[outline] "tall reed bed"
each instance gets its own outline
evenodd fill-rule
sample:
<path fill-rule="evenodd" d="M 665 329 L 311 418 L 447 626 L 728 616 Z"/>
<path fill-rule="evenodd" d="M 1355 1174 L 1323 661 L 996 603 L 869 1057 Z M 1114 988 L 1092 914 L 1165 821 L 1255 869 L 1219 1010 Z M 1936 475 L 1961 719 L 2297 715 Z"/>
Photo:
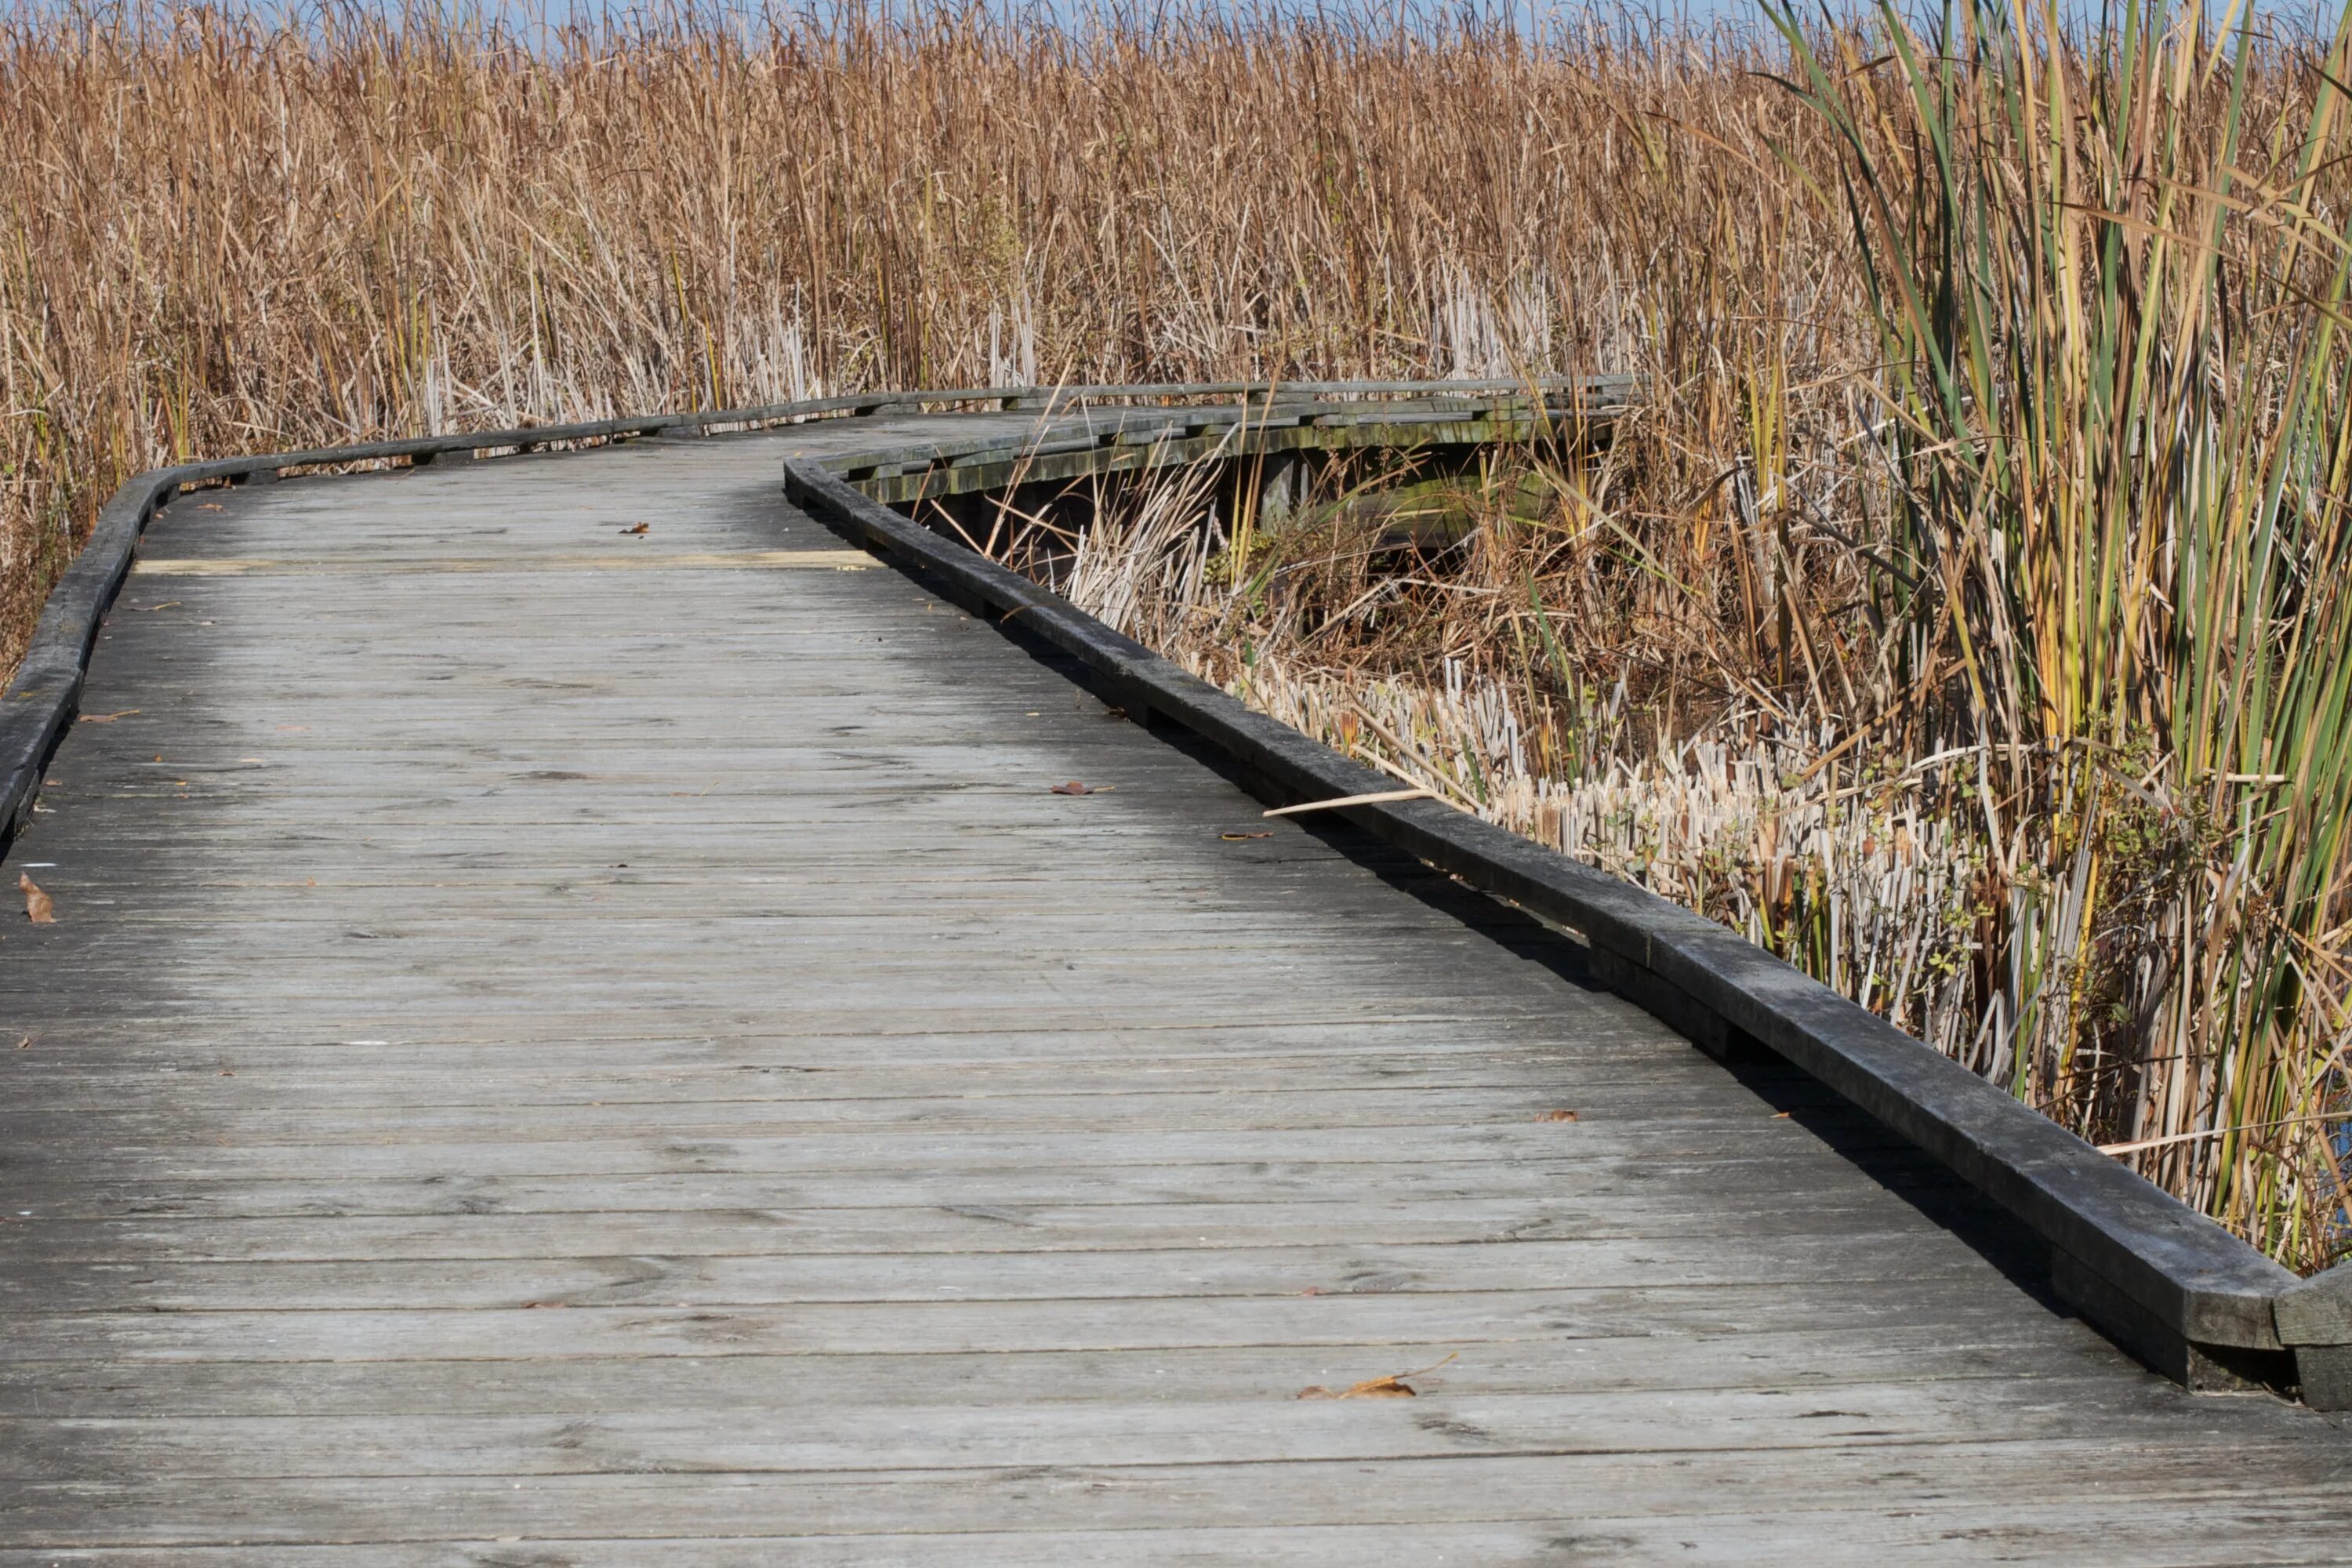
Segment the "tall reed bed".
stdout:
<path fill-rule="evenodd" d="M 1007 20 L 985 7 L 781 8 L 743 25 L 659 5 L 522 34 L 419 7 L 399 15 L 330 0 L 292 30 L 204 9 L 20 7 L 0 25 L 0 464 L 5 464 L 5 653 L 110 482 L 165 458 L 620 411 L 776 400 L 824 386 L 1510 371 L 1522 364 L 1632 368 L 1663 332 L 1678 359 L 1705 358 L 1733 317 L 1784 317 L 1835 232 L 1790 204 L 1756 137 L 1764 123 L 1826 146 L 1733 41 L 1595 28 L 1538 39 L 1390 12 L 1376 22 L 1219 8 L 1075 32 Z M 1756 156 L 1716 157 L 1710 138 L 1748 144 Z"/>
<path fill-rule="evenodd" d="M 1071 29 L 941 5 L 719 23 L 688 9 L 516 34 L 457 16 L 327 7 L 289 30 L 200 10 L 28 11 L 0 26 L 0 653 L 12 654 L 100 496 L 128 470 L 178 456 L 920 383 L 1633 371 L 1649 399 L 1597 463 L 1504 462 L 1461 498 L 1478 524 L 1460 551 L 1404 562 L 1342 514 L 1271 533 L 1176 495 L 1081 539 L 1071 587 L 1272 709 L 1429 786 L 1723 918 L 2021 1094 L 2291 1261 L 2316 1264 L 2337 1247 L 2347 936 L 2342 855 L 2345 491 L 2343 49 L 2330 39 L 2265 38 L 2147 0 L 2124 0 L 2105 31 L 1984 0 L 1924 30 L 1897 18 L 1738 33 L 1617 19 L 1532 34 L 1431 15 L 1217 9 Z"/>
<path fill-rule="evenodd" d="M 1879 665 L 1906 697 L 1878 721 L 1927 743 L 1973 748 L 1969 808 L 1983 817 L 1992 964 L 1982 985 L 1989 1069 L 2083 1126 L 2141 1144 L 2150 1171 L 2287 1253 L 2324 1251 L 2308 1193 L 2331 1202 L 2342 1182 L 2328 1129 L 2343 1103 L 2352 700 L 2352 417 L 2344 310 L 2352 246 L 2340 176 L 2352 26 L 2289 68 L 2299 87 L 2284 105 L 2264 101 L 2280 60 L 2254 38 L 2252 16 L 2208 18 L 2195 5 L 2126 4 L 2090 38 L 2069 35 L 2054 7 L 1972 0 L 1925 37 L 1885 18 L 1886 64 L 1870 67 L 1846 37 L 1817 47 L 1791 13 L 1780 16 L 1802 97 L 1844 145 L 1839 173 L 1880 342 L 1885 566 L 1868 584 Z"/>

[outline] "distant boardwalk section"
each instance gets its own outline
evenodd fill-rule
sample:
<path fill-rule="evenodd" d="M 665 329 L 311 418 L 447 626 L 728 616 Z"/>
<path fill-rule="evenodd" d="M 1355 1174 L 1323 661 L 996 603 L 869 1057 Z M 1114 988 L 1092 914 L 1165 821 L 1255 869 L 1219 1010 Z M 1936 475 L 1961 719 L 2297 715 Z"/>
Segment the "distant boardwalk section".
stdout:
<path fill-rule="evenodd" d="M 912 576 L 832 512 L 787 500 L 784 464 L 849 461 L 889 442 L 984 456 L 1036 437 L 1102 438 L 1021 408 L 863 417 L 185 492 L 157 514 L 101 627 L 70 727 L 0 872 L 47 894 L 56 922 L 0 924 L 0 1566 L 749 1568 L 750 1564 L 1949 1563 L 2327 1563 L 2352 1540 L 2352 1446 L 2332 1418 L 2262 1392 L 2198 1396 L 2138 1364 L 2064 1304 L 2040 1238 L 1891 1128 L 1769 1054 L 1728 1068 L 1594 979 L 1586 947 L 1339 819 L 1265 817 L 1239 767 L 1181 729 L 1129 723 L 1068 649 Z"/>

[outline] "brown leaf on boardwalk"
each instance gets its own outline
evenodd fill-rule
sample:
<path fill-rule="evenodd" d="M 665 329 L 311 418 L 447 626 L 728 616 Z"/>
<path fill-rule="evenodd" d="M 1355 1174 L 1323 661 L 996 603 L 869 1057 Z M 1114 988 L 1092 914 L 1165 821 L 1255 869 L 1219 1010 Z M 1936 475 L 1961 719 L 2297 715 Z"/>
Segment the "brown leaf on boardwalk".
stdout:
<path fill-rule="evenodd" d="M 126 710 L 104 714 L 94 714 L 87 713 L 80 715 L 79 722 L 86 723 L 107 723 L 115 721 L 121 718 L 137 714 L 142 710 Z"/>
<path fill-rule="evenodd" d="M 20 872 L 18 886 L 25 894 L 28 919 L 35 923 L 56 923 L 53 900 L 49 895 L 32 881 L 27 874 Z"/>
<path fill-rule="evenodd" d="M 1572 1110 L 1556 1109 L 1543 1114 L 1538 1120 L 1544 1122 L 1575 1122 L 1579 1121 L 1579 1113 Z"/>
<path fill-rule="evenodd" d="M 1400 1375 L 1393 1374 L 1364 1381 L 1341 1391 L 1335 1391 L 1317 1384 L 1301 1390 L 1295 1397 L 1301 1400 L 1324 1399 L 1417 1397 L 1417 1391 L 1400 1380 Z"/>
<path fill-rule="evenodd" d="M 624 528 L 618 531 L 624 534 L 637 535 L 644 535 L 649 532 L 649 523 L 641 521 L 631 527 Z"/>
<path fill-rule="evenodd" d="M 1226 832 L 1220 835 L 1221 838 L 1226 841 L 1240 841 L 1268 838 L 1273 836 L 1271 832 Z"/>
<path fill-rule="evenodd" d="M 1437 1370 L 1459 1357 L 1455 1352 L 1428 1366 L 1412 1371 L 1368 1379 L 1338 1392 L 1317 1384 L 1301 1390 L 1294 1397 L 1300 1400 L 1325 1399 L 1418 1397 L 1418 1393 L 1404 1379 Z"/>
<path fill-rule="evenodd" d="M 1051 786 L 1051 792 L 1057 795 L 1076 796 L 1097 793 L 1079 781 L 1073 780 L 1066 783 Z"/>

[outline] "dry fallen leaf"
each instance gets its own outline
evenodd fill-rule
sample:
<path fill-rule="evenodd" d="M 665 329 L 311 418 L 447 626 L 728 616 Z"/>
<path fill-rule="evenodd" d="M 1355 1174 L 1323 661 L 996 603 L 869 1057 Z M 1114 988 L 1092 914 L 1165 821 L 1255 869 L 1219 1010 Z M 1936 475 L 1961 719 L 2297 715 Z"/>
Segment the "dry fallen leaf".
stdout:
<path fill-rule="evenodd" d="M 1051 786 L 1051 792 L 1057 795 L 1076 796 L 1097 793 L 1079 781 L 1073 780 L 1066 783 Z"/>
<path fill-rule="evenodd" d="M 1575 1122 L 1579 1121 L 1579 1115 L 1574 1110 L 1556 1109 L 1543 1114 L 1538 1120 L 1544 1122 Z"/>
<path fill-rule="evenodd" d="M 27 874 L 20 872 L 19 888 L 25 894 L 28 919 L 35 923 L 57 923 L 52 898 L 31 880 Z"/>
<path fill-rule="evenodd" d="M 1417 1391 L 1402 1380 L 1434 1371 L 1459 1358 L 1455 1352 L 1431 1365 L 1412 1371 L 1369 1379 L 1336 1392 L 1318 1384 L 1299 1390 L 1296 1399 L 1331 1399 L 1417 1397 Z"/>
<path fill-rule="evenodd" d="M 1787 1111 L 1775 1113 L 1772 1119 L 1789 1119 L 1792 1116 L 1792 1112 Z"/>
<path fill-rule="evenodd" d="M 32 1036 L 27 1035 L 21 1037 L 15 1047 L 18 1050 L 29 1050 L 34 1044 Z"/>
<path fill-rule="evenodd" d="M 1241 841 L 1268 838 L 1273 836 L 1271 832 L 1224 832 L 1219 837 L 1225 841 Z"/>
<path fill-rule="evenodd" d="M 126 710 L 104 714 L 94 714 L 85 713 L 80 716 L 79 721 L 86 723 L 106 723 L 115 721 L 123 717 L 135 715 L 142 711 L 138 710 Z"/>
<path fill-rule="evenodd" d="M 644 535 L 649 532 L 649 523 L 641 521 L 631 527 L 624 528 L 618 531 L 624 534 L 637 535 Z"/>

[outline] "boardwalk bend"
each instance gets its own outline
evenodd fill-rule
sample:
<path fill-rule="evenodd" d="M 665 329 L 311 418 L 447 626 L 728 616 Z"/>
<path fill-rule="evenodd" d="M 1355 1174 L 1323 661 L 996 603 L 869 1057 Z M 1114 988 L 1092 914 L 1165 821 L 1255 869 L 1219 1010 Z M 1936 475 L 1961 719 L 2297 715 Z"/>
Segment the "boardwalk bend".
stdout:
<path fill-rule="evenodd" d="M 58 594 L 0 714 L 8 862 L 54 899 L 57 922 L 0 928 L 0 1564 L 542 1565 L 1892 1562 L 2323 1563 L 2352 1555 L 2352 1446 L 2336 1424 L 2352 1330 L 2340 1281 L 2293 1279 L 1994 1090 L 1709 924 L 1425 800 L 1265 821 L 1263 802 L 1333 798 L 1388 783 L 1268 722 L 882 504 L 1202 455 L 1476 441 L 1607 416 L 1607 387 L 1528 400 L 1486 388 L 1159 389 L 1003 407 L 1003 394 L 937 394 L 530 431 L 168 469 L 127 486 Z"/>

